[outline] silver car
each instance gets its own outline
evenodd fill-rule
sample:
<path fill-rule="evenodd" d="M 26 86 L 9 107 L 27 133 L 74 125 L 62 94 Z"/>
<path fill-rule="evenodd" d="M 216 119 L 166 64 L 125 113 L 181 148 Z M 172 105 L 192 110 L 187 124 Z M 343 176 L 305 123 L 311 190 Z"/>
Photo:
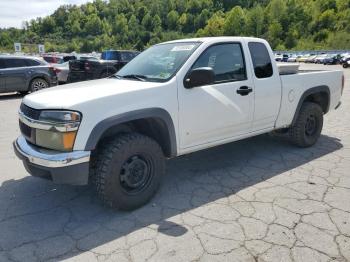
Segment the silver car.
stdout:
<path fill-rule="evenodd" d="M 60 64 L 51 64 L 51 65 L 54 69 L 57 75 L 57 77 L 59 84 L 63 84 L 67 82 L 69 71 L 69 63 L 68 61 Z"/>

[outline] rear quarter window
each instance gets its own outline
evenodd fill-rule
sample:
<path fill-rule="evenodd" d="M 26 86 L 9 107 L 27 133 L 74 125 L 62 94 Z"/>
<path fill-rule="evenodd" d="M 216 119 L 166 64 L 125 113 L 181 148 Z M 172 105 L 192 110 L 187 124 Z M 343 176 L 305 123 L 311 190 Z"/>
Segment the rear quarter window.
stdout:
<path fill-rule="evenodd" d="M 249 42 L 248 45 L 250 51 L 253 64 L 254 68 L 255 76 L 258 78 L 268 78 L 272 76 L 273 75 L 273 71 L 271 59 L 268 51 L 265 45 L 265 44 L 258 42 Z"/>

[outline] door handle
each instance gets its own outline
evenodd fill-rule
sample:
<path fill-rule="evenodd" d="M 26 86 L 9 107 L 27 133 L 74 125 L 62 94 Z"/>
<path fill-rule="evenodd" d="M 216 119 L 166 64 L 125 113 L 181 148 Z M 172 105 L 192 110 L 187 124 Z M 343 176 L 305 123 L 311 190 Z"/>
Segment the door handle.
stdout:
<path fill-rule="evenodd" d="M 247 95 L 251 92 L 253 91 L 253 89 L 247 86 L 241 86 L 236 92 L 242 96 L 246 96 Z"/>

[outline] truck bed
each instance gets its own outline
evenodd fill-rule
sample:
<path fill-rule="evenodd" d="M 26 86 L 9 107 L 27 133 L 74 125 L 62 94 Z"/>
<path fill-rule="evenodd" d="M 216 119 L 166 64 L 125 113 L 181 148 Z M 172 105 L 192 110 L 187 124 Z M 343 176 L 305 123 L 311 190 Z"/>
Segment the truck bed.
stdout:
<path fill-rule="evenodd" d="M 300 70 L 293 74 L 280 74 L 281 81 L 282 87 L 282 96 L 279 116 L 276 122 L 276 127 L 282 127 L 290 125 L 294 116 L 294 115 L 289 112 L 295 112 L 296 109 L 303 93 L 311 88 L 315 88 L 327 86 L 330 91 L 330 101 L 329 110 L 333 109 L 337 106 L 339 102 L 341 97 L 341 93 L 342 79 L 342 71 L 334 71 L 312 70 Z"/>
<path fill-rule="evenodd" d="M 329 70 L 300 70 L 299 67 L 300 65 L 297 63 L 277 63 L 277 66 L 279 71 L 279 75 L 288 75 L 299 74 L 315 72 L 329 72 Z"/>

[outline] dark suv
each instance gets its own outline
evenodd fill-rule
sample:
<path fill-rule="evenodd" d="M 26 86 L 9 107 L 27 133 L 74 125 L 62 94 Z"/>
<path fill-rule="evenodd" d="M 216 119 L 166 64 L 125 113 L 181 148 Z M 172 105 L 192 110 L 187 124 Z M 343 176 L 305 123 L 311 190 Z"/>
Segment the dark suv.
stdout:
<path fill-rule="evenodd" d="M 21 94 L 25 94 L 29 92 L 33 92 L 38 90 L 57 85 L 57 77 L 55 72 L 53 68 L 43 60 L 39 58 L 33 57 L 11 56 L 0 56 L 0 93 L 13 92 L 20 92 Z"/>
<path fill-rule="evenodd" d="M 140 52 L 136 51 L 118 50 L 108 50 L 101 53 L 101 59 L 81 59 L 73 60 L 69 61 L 69 71 L 68 82 L 74 82 L 94 79 L 105 78 L 115 73 L 119 70 L 126 64 L 139 54 Z"/>

